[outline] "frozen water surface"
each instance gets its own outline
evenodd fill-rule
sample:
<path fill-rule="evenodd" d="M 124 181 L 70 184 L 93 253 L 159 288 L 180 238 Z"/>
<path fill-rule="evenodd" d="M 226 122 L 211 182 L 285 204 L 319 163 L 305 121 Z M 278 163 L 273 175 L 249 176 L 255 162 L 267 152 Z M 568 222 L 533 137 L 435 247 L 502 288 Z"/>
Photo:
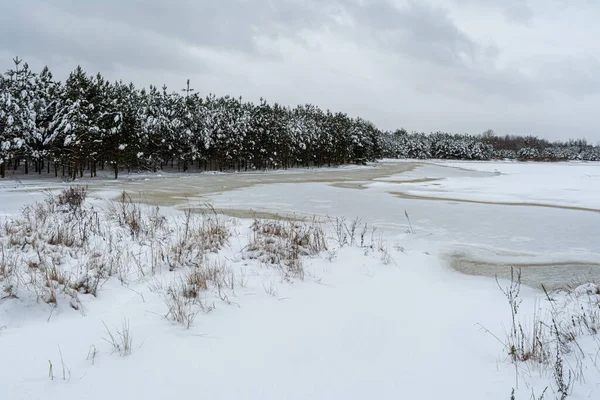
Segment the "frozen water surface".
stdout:
<path fill-rule="evenodd" d="M 210 195 L 211 202 L 218 208 L 250 209 L 284 213 L 292 212 L 336 217 L 359 218 L 384 230 L 398 235 L 398 243 L 402 243 L 402 236 L 408 229 L 405 209 L 409 216 L 418 237 L 439 243 L 442 255 L 452 260 L 451 265 L 458 269 L 471 274 L 504 275 L 510 265 L 530 267 L 524 274 L 525 282 L 555 285 L 569 283 L 578 276 L 589 279 L 590 274 L 597 278 L 600 247 L 600 201 L 598 179 L 599 164 L 467 163 L 425 163 L 411 164 L 413 168 L 395 174 L 363 180 L 359 177 L 343 186 L 332 182 L 301 182 L 254 186 Z"/>
<path fill-rule="evenodd" d="M 523 275 L 526 282 L 559 285 L 578 279 L 600 278 L 600 163 L 445 162 L 401 161 L 386 160 L 371 166 L 242 173 L 154 174 L 133 174 L 119 181 L 83 179 L 80 183 L 89 185 L 91 191 L 99 195 L 116 197 L 125 189 L 135 198 L 151 203 L 181 208 L 194 207 L 209 203 L 218 210 L 237 217 L 311 216 L 357 218 L 396 238 L 394 245 L 406 243 L 408 226 L 405 209 L 416 233 L 410 240 L 426 240 L 435 244 L 441 256 L 457 269 L 470 274 L 504 275 L 510 265 L 530 267 Z M 3 184 L 8 188 L 0 213 L 12 214 L 22 205 L 11 201 L 11 192 L 17 198 L 19 192 L 25 191 L 32 200 L 43 198 L 43 190 L 56 188 L 63 185 L 42 180 L 29 179 L 16 182 L 8 181 Z"/>

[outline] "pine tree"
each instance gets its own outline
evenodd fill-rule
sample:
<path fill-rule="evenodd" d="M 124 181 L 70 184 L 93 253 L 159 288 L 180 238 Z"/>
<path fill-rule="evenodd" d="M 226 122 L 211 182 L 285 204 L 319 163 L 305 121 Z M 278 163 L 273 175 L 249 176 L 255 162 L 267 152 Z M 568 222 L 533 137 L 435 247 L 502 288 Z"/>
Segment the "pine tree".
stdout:
<path fill-rule="evenodd" d="M 78 174 L 82 176 L 86 162 L 91 158 L 95 157 L 97 149 L 94 141 L 99 138 L 100 129 L 98 125 L 98 113 L 100 109 L 100 103 L 99 88 L 101 84 L 98 80 L 94 81 L 86 75 L 81 67 L 77 67 L 68 77 L 63 94 L 60 108 L 55 116 L 55 124 L 58 138 L 61 142 L 59 152 L 63 165 L 67 165 L 70 177 L 75 180 Z"/>
<path fill-rule="evenodd" d="M 55 149 L 57 132 L 53 128 L 52 122 L 55 115 L 60 107 L 61 87 L 59 83 L 54 81 L 52 74 L 46 65 L 35 80 L 35 106 L 34 106 L 36 118 L 35 123 L 35 129 L 30 137 L 30 141 L 28 145 L 31 151 L 31 157 L 36 164 L 37 172 L 41 174 L 44 166 L 44 160 L 46 160 L 48 173 L 50 172 L 51 157 L 53 160 L 53 153 Z"/>
<path fill-rule="evenodd" d="M 34 82 L 35 74 L 31 72 L 27 64 L 17 57 L 14 61 L 14 69 L 7 71 L 6 76 L 3 80 L 0 98 L 0 126 L 2 130 L 0 140 L 0 161 L 2 165 L 2 174 L 4 178 L 6 165 L 9 161 L 13 161 L 15 170 L 21 160 L 25 160 L 25 172 L 28 172 L 27 156 L 31 155 L 27 145 L 30 141 L 30 136 L 34 134 L 36 117 L 35 110 L 35 97 Z"/>

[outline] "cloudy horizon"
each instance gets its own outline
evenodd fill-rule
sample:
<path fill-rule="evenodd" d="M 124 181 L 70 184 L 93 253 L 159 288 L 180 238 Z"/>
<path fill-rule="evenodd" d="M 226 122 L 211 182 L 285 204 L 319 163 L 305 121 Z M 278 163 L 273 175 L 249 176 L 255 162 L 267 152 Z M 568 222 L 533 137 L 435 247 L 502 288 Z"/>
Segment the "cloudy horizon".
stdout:
<path fill-rule="evenodd" d="M 490 128 L 499 134 L 535 135 L 553 140 L 584 137 L 593 143 L 600 142 L 600 133 L 596 127 L 596 115 L 600 100 L 600 44 L 591 38 L 600 36 L 600 27 L 595 23 L 600 14 L 600 3 L 589 0 L 478 0 L 426 0 L 422 1 L 362 0 L 222 0 L 218 2 L 179 0 L 169 2 L 135 0 L 91 2 L 76 0 L 27 0 L 14 4 L 0 4 L 0 70 L 10 69 L 14 55 L 26 60 L 35 71 L 47 65 L 61 81 L 79 64 L 89 73 L 101 72 L 107 79 L 131 81 L 138 86 L 167 85 L 171 91 L 183 88 L 187 79 L 199 94 L 230 95 L 256 101 L 260 98 L 290 106 L 308 103 L 372 120 L 380 129 L 478 134 Z"/>

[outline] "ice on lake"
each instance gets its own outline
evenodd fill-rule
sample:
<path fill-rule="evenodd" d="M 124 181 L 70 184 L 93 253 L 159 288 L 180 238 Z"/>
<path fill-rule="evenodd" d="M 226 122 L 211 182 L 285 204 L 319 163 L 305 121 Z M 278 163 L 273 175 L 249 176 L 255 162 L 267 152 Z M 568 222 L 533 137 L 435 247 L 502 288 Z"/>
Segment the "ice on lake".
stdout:
<path fill-rule="evenodd" d="M 351 220 L 357 218 L 393 238 L 390 245 L 409 246 L 425 240 L 452 267 L 469 274 L 506 275 L 510 266 L 525 267 L 524 278 L 527 283 L 560 286 L 574 281 L 600 279 L 600 163 L 445 162 L 437 161 L 406 161 L 384 160 L 369 166 L 261 172 L 214 174 L 132 174 L 118 181 L 104 180 L 83 180 L 99 197 L 116 196 L 124 189 L 141 201 L 180 208 L 194 208 L 209 203 L 218 210 L 237 217 L 317 216 L 325 219 L 339 217 Z M 9 201 L 12 192 L 27 191 L 31 200 L 42 199 L 42 190 L 61 186 L 47 181 L 23 180 L 11 187 L 10 181 L 3 185 L 9 189 L 4 198 Z M 5 214 L 13 213 L 22 205 L 7 201 L 0 209 Z M 408 222 L 405 213 L 409 215 L 415 234 L 407 236 Z"/>

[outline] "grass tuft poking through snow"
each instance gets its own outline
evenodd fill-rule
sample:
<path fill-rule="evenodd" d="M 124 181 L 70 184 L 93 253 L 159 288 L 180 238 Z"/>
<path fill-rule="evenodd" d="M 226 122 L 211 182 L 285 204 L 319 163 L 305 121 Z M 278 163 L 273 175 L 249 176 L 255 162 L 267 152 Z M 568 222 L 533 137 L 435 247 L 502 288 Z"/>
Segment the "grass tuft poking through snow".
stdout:
<path fill-rule="evenodd" d="M 363 223 L 361 219 L 357 218 L 350 221 L 343 217 L 329 218 L 329 223 L 331 227 L 332 236 L 332 240 L 335 241 L 340 248 L 347 247 L 358 247 L 364 250 L 365 257 L 370 252 L 375 253 L 379 253 L 381 262 L 385 265 L 395 262 L 390 253 L 389 246 L 382 233 L 377 233 L 377 227 L 369 227 L 368 223 Z M 330 253 L 330 260 L 334 258 L 334 253 Z"/>
<path fill-rule="evenodd" d="M 591 366 L 598 368 L 599 346 L 595 358 L 585 352 L 579 342 L 580 338 L 595 337 L 600 330 L 600 297 L 598 285 L 589 283 L 577 287 L 551 293 L 544 288 L 545 298 L 548 304 L 537 308 L 528 324 L 520 314 L 521 298 L 521 269 L 511 268 L 511 279 L 506 287 L 502 287 L 497 279 L 498 285 L 505 296 L 510 309 L 510 324 L 503 339 L 483 328 L 502 343 L 506 351 L 506 355 L 515 367 L 515 385 L 518 390 L 520 377 L 524 374 L 529 375 L 536 369 L 542 376 L 550 377 L 551 383 L 543 389 L 542 395 L 536 399 L 543 399 L 549 387 L 558 399 L 563 400 L 571 395 L 575 383 L 585 383 L 584 371 Z"/>
<path fill-rule="evenodd" d="M 315 219 L 309 222 L 301 222 L 289 220 L 263 220 L 255 219 L 252 225 L 252 235 L 249 240 L 244 256 L 249 259 L 256 259 L 268 265 L 275 266 L 281 270 L 286 278 L 293 277 L 303 279 L 305 274 L 302 256 L 314 256 L 328 249 L 325 234 L 320 223 Z"/>
<path fill-rule="evenodd" d="M 67 207 L 73 211 L 81 208 L 87 196 L 87 188 L 82 186 L 71 186 L 62 190 L 58 197 L 58 205 Z"/>
<path fill-rule="evenodd" d="M 79 309 L 79 302 L 77 296 L 79 292 L 95 293 L 97 282 L 88 274 L 89 270 L 75 271 L 67 266 L 72 262 L 88 258 L 93 246 L 92 238 L 103 236 L 104 230 L 97 212 L 92 208 L 86 209 L 81 206 L 85 196 L 85 189 L 77 188 L 69 188 L 62 191 L 56 199 L 49 193 L 44 201 L 23 208 L 20 216 L 6 220 L 1 231 L 0 279 L 5 297 L 18 297 L 20 288 L 25 288 L 29 292 L 34 294 L 36 299 L 55 306 L 59 297 L 64 296 L 70 299 L 72 308 Z M 99 271 L 95 271 L 90 275 L 96 275 Z"/>
<path fill-rule="evenodd" d="M 210 289 L 214 289 L 216 296 L 227 304 L 231 304 L 228 293 L 234 290 L 239 281 L 227 263 L 218 259 L 206 260 L 194 266 L 183 267 L 178 277 L 165 287 L 158 281 L 151 287 L 155 292 L 163 293 L 168 311 L 164 317 L 170 320 L 180 324 L 189 329 L 200 310 L 206 313 L 214 310 L 214 304 L 207 305 L 203 293 Z"/>
<path fill-rule="evenodd" d="M 6 219 L 0 228 L 0 299 L 18 298 L 31 295 L 37 301 L 56 306 L 65 298 L 73 309 L 81 309 L 80 295 L 97 296 L 100 285 L 114 275 L 124 284 L 134 280 L 159 273 L 163 270 L 173 271 L 184 268 L 197 271 L 188 279 L 195 279 L 198 288 L 205 289 L 209 280 L 220 287 L 225 285 L 225 278 L 218 273 L 220 266 L 209 267 L 205 263 L 205 255 L 215 253 L 227 245 L 235 226 L 231 220 L 219 215 L 212 209 L 201 214 L 195 214 L 189 211 L 169 223 L 157 207 L 148 207 L 135 202 L 124 191 L 118 202 L 109 202 L 105 219 L 102 211 L 86 204 L 86 189 L 82 187 L 68 187 L 56 196 L 48 194 L 44 200 L 23 208 L 20 215 Z"/>
<path fill-rule="evenodd" d="M 131 354 L 132 348 L 133 338 L 130 329 L 129 321 L 125 319 L 122 324 L 121 329 L 115 328 L 114 332 L 108 327 L 103 320 L 103 324 L 106 330 L 107 336 L 102 339 L 111 345 L 113 353 L 117 353 L 123 357 L 127 356 Z"/>

